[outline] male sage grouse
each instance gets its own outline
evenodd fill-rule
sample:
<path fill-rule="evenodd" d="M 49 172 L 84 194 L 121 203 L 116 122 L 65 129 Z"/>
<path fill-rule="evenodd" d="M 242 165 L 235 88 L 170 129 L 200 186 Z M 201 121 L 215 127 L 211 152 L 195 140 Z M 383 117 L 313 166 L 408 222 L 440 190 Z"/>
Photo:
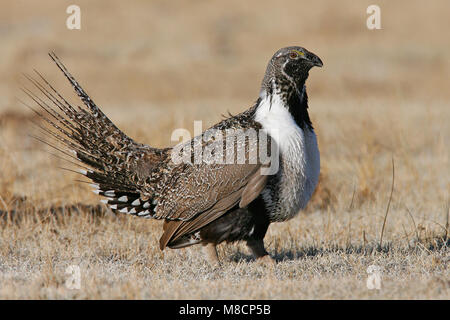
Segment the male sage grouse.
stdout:
<path fill-rule="evenodd" d="M 41 126 L 48 136 L 63 144 L 67 150 L 61 149 L 46 141 L 64 154 L 77 160 L 81 173 L 91 181 L 96 193 L 104 197 L 102 201 L 114 211 L 142 217 L 164 220 L 163 233 L 160 239 L 160 248 L 181 248 L 196 244 L 204 244 L 210 263 L 218 263 L 216 245 L 224 241 L 230 242 L 244 239 L 255 257 L 269 263 L 273 261 L 264 248 L 263 239 L 270 223 L 284 221 L 293 218 L 308 202 L 318 182 L 320 166 L 318 145 L 308 112 L 308 101 L 305 84 L 310 69 L 314 66 L 322 67 L 322 61 L 318 56 L 301 47 L 292 46 L 278 50 L 269 61 L 257 101 L 252 107 L 242 113 L 225 119 L 191 140 L 170 148 L 159 149 L 135 142 L 115 126 L 95 104 L 53 52 L 50 56 L 71 84 L 85 106 L 73 106 L 64 98 L 36 71 L 39 80 L 26 76 L 40 92 L 41 97 L 24 88 L 27 94 L 43 110 L 35 112 L 47 122 L 48 126 Z M 195 158 L 198 150 L 210 152 L 199 161 Z M 259 149 L 268 150 L 269 161 L 263 161 Z M 235 138 L 238 143 L 226 145 Z"/>

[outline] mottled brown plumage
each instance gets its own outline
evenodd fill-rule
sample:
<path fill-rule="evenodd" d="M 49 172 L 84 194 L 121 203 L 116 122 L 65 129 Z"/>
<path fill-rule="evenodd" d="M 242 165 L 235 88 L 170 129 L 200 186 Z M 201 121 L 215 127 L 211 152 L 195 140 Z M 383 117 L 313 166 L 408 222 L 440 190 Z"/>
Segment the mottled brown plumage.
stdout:
<path fill-rule="evenodd" d="M 277 190 L 290 179 L 285 173 L 299 174 L 297 170 L 289 169 L 293 164 L 280 154 L 282 169 L 274 175 L 262 175 L 260 169 L 268 164 L 263 164 L 258 156 L 259 136 L 252 140 L 241 133 L 249 129 L 262 130 L 265 122 L 256 120 L 266 101 L 273 102 L 271 94 L 284 93 L 273 97 L 280 97 L 287 108 L 299 108 L 288 111 L 294 116 L 294 127 L 312 130 L 307 111 L 307 101 L 304 85 L 309 69 L 314 65 L 321 65 L 320 58 L 300 47 L 290 47 L 279 50 L 270 61 L 263 83 L 260 97 L 253 107 L 240 114 L 225 119 L 211 128 L 218 130 L 226 137 L 235 138 L 243 136 L 236 148 L 241 147 L 245 150 L 245 163 L 224 164 L 219 162 L 179 163 L 173 161 L 173 148 L 158 149 L 135 142 L 116 127 L 96 105 L 53 52 L 50 56 L 72 85 L 85 106 L 77 108 L 67 101 L 38 73 L 39 81 L 31 77 L 27 77 L 40 92 L 40 96 L 27 89 L 23 90 L 42 110 L 35 110 L 51 128 L 41 126 L 47 136 L 63 144 L 74 156 L 60 149 L 63 153 L 72 157 L 82 164 L 80 172 L 93 182 L 94 192 L 106 198 L 104 202 L 114 211 L 144 217 L 164 220 L 163 234 L 160 240 L 160 248 L 180 248 L 198 243 L 211 244 L 213 253 L 216 244 L 225 241 L 245 240 L 257 258 L 267 255 L 262 240 L 271 221 L 283 220 L 280 215 L 292 215 L 296 213 L 282 211 L 295 209 L 285 209 L 277 199 L 285 199 L 287 193 Z M 184 147 L 198 145 L 226 150 L 225 139 L 203 139 L 205 133 L 185 143 Z M 288 208 L 300 208 L 299 204 L 294 204 Z M 273 141 L 269 140 L 268 151 Z M 235 129 L 232 134 L 227 129 Z M 194 160 L 193 152 L 189 157 Z M 303 92 L 298 91 L 301 85 Z"/>

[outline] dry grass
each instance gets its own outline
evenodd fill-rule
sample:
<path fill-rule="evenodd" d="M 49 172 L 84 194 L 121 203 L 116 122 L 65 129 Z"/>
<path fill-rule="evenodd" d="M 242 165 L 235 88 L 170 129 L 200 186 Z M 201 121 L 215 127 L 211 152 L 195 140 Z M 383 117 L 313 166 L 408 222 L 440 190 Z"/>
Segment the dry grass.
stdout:
<path fill-rule="evenodd" d="M 449 168 L 450 114 L 449 100 L 450 40 L 444 33 L 450 26 L 447 14 L 450 7 L 447 1 L 436 1 L 429 5 L 419 1 L 380 1 L 383 30 L 370 31 L 365 28 L 365 9 L 372 2 L 304 3 L 297 0 L 275 6 L 273 2 L 181 2 L 175 7 L 165 1 L 137 2 L 132 7 L 124 2 L 78 1 L 82 11 L 82 31 L 70 31 L 64 28 L 66 2 L 1 1 L 0 104 L 0 298 L 79 298 L 224 299 L 258 298 L 269 299 L 323 298 L 450 299 L 448 222 L 449 216 L 450 172 Z M 242 244 L 222 244 L 218 251 L 224 266 L 214 270 L 205 263 L 200 248 L 160 252 L 158 248 L 162 222 L 114 215 L 98 204 L 98 198 L 83 185 L 75 183 L 76 175 L 56 169 L 67 165 L 44 152 L 46 148 L 26 135 L 33 132 L 28 121 L 32 116 L 14 97 L 25 98 L 19 91 L 20 74 L 36 67 L 76 102 L 56 68 L 47 60 L 46 51 L 55 50 L 106 113 L 130 136 L 155 146 L 169 145 L 171 130 L 181 127 L 192 129 L 194 120 L 203 120 L 205 128 L 219 120 L 222 113 L 243 111 L 255 99 L 267 60 L 276 49 L 289 44 L 303 45 L 321 57 L 326 67 L 311 71 L 309 82 L 310 110 L 319 138 L 322 162 L 320 185 L 307 210 L 291 221 L 270 226 L 266 239 L 268 250 L 279 262 L 274 272 L 255 264 Z M 383 267 L 382 290 L 368 290 L 366 286 L 368 265 Z M 81 290 L 67 290 L 65 268 L 70 265 L 81 266 Z M 395 184 L 381 247 L 380 238 L 391 188 L 392 158 L 395 162 Z"/>

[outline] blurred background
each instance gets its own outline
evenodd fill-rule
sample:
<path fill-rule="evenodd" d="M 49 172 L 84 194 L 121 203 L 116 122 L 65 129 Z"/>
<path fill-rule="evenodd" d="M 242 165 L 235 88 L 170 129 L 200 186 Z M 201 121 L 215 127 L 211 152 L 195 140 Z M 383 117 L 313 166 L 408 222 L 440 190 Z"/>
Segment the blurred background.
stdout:
<path fill-rule="evenodd" d="M 80 176 L 57 169 L 69 165 L 49 155 L 47 147 L 28 136 L 36 133 L 29 121 L 37 119 L 18 99 L 31 103 L 20 87 L 32 87 L 21 74 L 38 70 L 73 103 L 80 104 L 69 85 L 46 53 L 55 52 L 94 100 L 118 127 L 135 140 L 158 147 L 176 144 L 170 140 L 172 131 L 178 128 L 193 130 L 193 120 L 203 120 L 204 129 L 221 120 L 223 114 L 241 112 L 253 105 L 268 61 L 281 46 L 300 45 L 318 55 L 325 67 L 312 69 L 307 84 L 311 117 L 317 134 L 321 156 L 321 175 L 318 188 L 306 211 L 308 218 L 270 226 L 268 251 L 280 260 L 330 250 L 331 256 L 296 260 L 293 271 L 285 264 L 287 280 L 282 286 L 269 284 L 266 291 L 246 289 L 247 271 L 243 270 L 244 288 L 236 294 L 234 281 L 226 295 L 220 279 L 213 297 L 307 297 L 368 297 L 366 287 L 354 279 L 354 270 L 365 280 L 368 257 L 355 252 L 355 263 L 346 268 L 349 255 L 334 257 L 333 248 L 377 246 L 388 202 L 390 210 L 384 235 L 387 243 L 396 243 L 396 248 L 409 248 L 411 238 L 432 244 L 427 248 L 436 248 L 435 237 L 447 239 L 450 185 L 449 153 L 450 139 L 450 4 L 449 0 L 421 1 L 348 0 L 226 1 L 143 1 L 46 1 L 0 0 L 0 212 L 19 207 L 48 208 L 78 204 L 97 205 L 100 199 L 84 185 L 74 181 Z M 112 218 L 95 222 L 102 225 L 97 231 L 88 216 L 84 221 L 69 220 L 67 225 L 29 223 L 21 226 L 2 229 L 1 250 L 13 271 L 26 263 L 39 271 L 19 271 L 19 278 L 42 271 L 43 280 L 35 281 L 36 292 L 30 293 L 28 279 L 20 285 L 13 281 L 3 290 L 6 297 L 48 297 L 41 289 L 42 283 L 60 288 L 62 282 L 52 281 L 53 271 L 42 264 L 42 252 L 55 259 L 72 259 L 73 250 L 91 254 L 91 263 L 127 262 L 128 257 L 142 263 L 136 266 L 137 279 L 152 274 L 140 271 L 143 265 L 162 264 L 156 239 L 161 233 L 159 221 L 142 222 L 138 219 Z M 402 272 L 380 297 L 448 297 L 436 282 L 411 283 L 408 290 L 403 290 L 406 280 L 432 274 L 448 261 L 427 251 L 406 251 L 381 258 L 386 265 Z M 183 258 L 186 251 L 168 251 L 164 261 L 175 261 L 167 270 L 182 261 L 180 275 L 188 283 L 204 275 L 191 276 L 191 262 Z M 81 30 L 68 30 L 66 8 L 74 3 L 81 8 Z M 381 10 L 381 30 L 369 30 L 366 25 L 368 5 L 377 4 Z M 119 286 L 116 291 L 98 290 L 99 284 L 94 282 L 85 296 L 123 297 L 125 290 Z M 291 270 L 297 279 L 310 277 L 319 279 L 304 296 L 291 279 Z M 322 281 L 323 270 L 329 270 L 333 258 L 345 271 L 338 279 L 329 271 L 330 279 Z M 201 285 L 194 295 L 183 287 L 181 297 L 206 297 Z M 222 248 L 241 262 L 237 245 Z M 395 186 L 391 201 L 392 160 L 395 164 Z M 131 281 L 131 286 L 153 284 L 156 278 L 148 281 Z M 415 260 L 409 260 L 413 252 L 426 252 Z M 128 267 L 111 275 L 121 276 L 130 271 Z M 163 297 L 152 289 L 147 297 Z M 124 297 L 140 297 L 137 289 Z M 442 286 L 448 290 L 448 268 L 447 273 Z M 418 270 L 405 269 L 404 261 L 413 261 L 407 265 Z M 130 242 L 136 243 L 136 259 Z M 80 246 L 65 246 L 72 241 Z M 170 278 L 171 271 L 160 275 Z"/>
<path fill-rule="evenodd" d="M 26 194 L 49 199 L 49 194 L 40 194 L 45 190 L 50 191 L 52 201 L 73 196 L 82 186 L 74 187 L 73 181 L 54 168 L 56 160 L 39 151 L 43 147 L 28 137 L 33 128 L 23 119 L 33 115 L 19 100 L 26 100 L 19 87 L 29 85 L 21 74 L 37 69 L 64 93 L 77 101 L 70 87 L 46 54 L 54 50 L 105 113 L 127 133 L 139 141 L 156 146 L 170 145 L 171 132 L 179 126 L 193 131 L 193 120 L 204 120 L 204 129 L 220 120 L 222 114 L 240 112 L 251 106 L 256 99 L 267 62 L 278 48 L 290 45 L 300 45 L 319 55 L 325 63 L 322 69 L 312 69 L 307 83 L 310 100 L 310 111 L 318 135 L 322 158 L 322 196 L 319 207 L 338 203 L 342 193 L 348 197 L 355 193 L 360 202 L 376 199 L 380 187 L 389 184 L 392 156 L 399 158 L 398 183 L 406 186 L 405 193 L 414 201 L 439 205 L 448 201 L 449 185 L 448 155 L 450 108 L 449 104 L 450 40 L 446 33 L 450 28 L 449 1 L 434 1 L 431 5 L 420 1 L 377 1 L 381 11 L 381 30 L 368 30 L 366 9 L 372 2 L 284 1 L 280 3 L 272 1 L 135 1 L 131 3 L 120 1 L 76 1 L 81 10 L 81 30 L 69 30 L 66 26 L 68 1 L 2 1 L 0 14 L 0 126 L 3 173 L 1 179 L 11 194 Z M 34 182 L 42 181 L 38 193 Z"/>

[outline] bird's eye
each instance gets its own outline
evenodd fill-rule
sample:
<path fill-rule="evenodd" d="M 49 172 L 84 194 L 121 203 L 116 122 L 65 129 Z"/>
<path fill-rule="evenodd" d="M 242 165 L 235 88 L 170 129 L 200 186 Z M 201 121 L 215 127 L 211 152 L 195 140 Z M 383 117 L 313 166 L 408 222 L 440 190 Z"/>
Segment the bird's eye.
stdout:
<path fill-rule="evenodd" d="M 292 59 L 296 59 L 300 57 L 300 56 L 304 56 L 304 53 L 302 51 L 296 50 L 292 50 L 289 54 L 289 58 Z"/>
<path fill-rule="evenodd" d="M 290 52 L 289 56 L 291 59 L 295 59 L 298 58 L 299 54 L 297 52 L 293 51 L 291 52 Z"/>

